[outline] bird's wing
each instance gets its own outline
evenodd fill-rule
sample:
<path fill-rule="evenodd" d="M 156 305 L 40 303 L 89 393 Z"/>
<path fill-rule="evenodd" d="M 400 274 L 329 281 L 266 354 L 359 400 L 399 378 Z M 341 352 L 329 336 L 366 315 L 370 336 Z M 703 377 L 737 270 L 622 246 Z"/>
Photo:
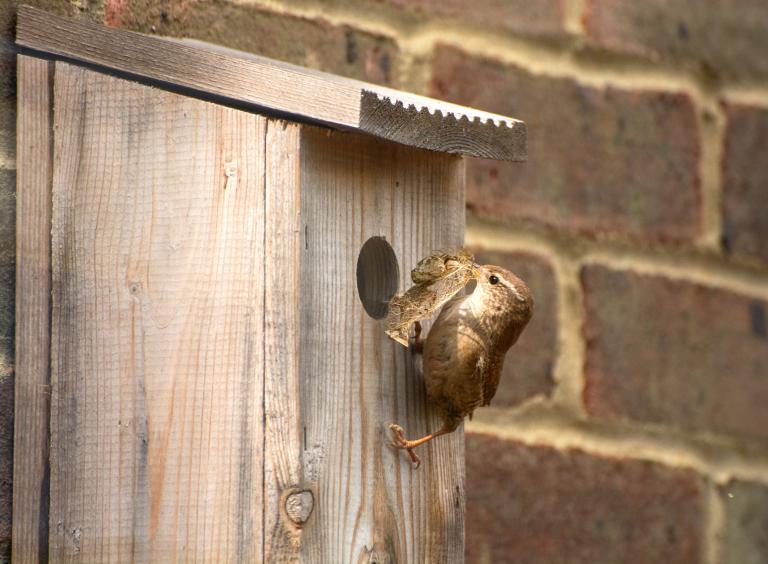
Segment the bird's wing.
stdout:
<path fill-rule="evenodd" d="M 495 394 L 500 380 L 501 366 L 489 359 L 484 355 L 480 355 L 476 369 L 479 373 L 482 380 L 482 397 L 481 406 L 489 406 Z"/>

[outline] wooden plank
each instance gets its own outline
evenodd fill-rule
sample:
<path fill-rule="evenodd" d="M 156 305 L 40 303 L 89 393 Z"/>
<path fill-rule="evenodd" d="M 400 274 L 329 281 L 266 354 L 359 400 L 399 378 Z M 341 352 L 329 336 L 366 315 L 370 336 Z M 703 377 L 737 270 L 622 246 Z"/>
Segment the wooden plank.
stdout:
<path fill-rule="evenodd" d="M 16 43 L 49 55 L 96 66 L 199 96 L 203 96 L 277 115 L 286 115 L 296 120 L 354 129 L 404 144 L 445 152 L 505 160 L 525 160 L 525 124 L 518 120 L 303 68 L 252 55 L 168 41 L 123 30 L 106 28 L 89 22 L 70 20 L 25 6 L 19 9 Z"/>
<path fill-rule="evenodd" d="M 362 89 L 358 129 L 363 132 L 409 146 L 447 153 L 501 160 L 525 161 L 527 157 L 526 140 L 526 126 L 524 122 L 491 114 L 483 115 L 477 110 L 471 110 L 443 102 L 432 101 L 416 95 L 402 93 L 394 90 L 378 87 L 374 89 Z"/>
<path fill-rule="evenodd" d="M 440 423 L 427 407 L 421 373 L 414 371 L 412 353 L 385 336 L 382 322 L 366 315 L 356 290 L 356 264 L 360 248 L 369 237 L 385 237 L 392 245 L 400 265 L 400 288 L 405 286 L 410 267 L 430 250 L 462 244 L 464 225 L 464 162 L 457 157 L 412 149 L 357 134 L 329 132 L 305 126 L 302 142 L 301 187 L 302 235 L 300 281 L 302 303 L 299 346 L 302 431 L 306 438 L 302 457 L 304 482 L 314 493 L 314 510 L 302 533 L 301 558 L 309 562 L 454 562 L 463 559 L 464 499 L 463 431 L 438 439 L 421 450 L 422 466 L 414 471 L 405 455 L 388 447 L 389 435 L 385 425 L 396 420 L 414 437 L 439 427 Z"/>
<path fill-rule="evenodd" d="M 57 62 L 55 80 L 55 162 L 53 188 L 53 254 L 50 556 L 52 561 L 259 561 L 263 552 L 262 454 L 263 442 L 263 284 L 265 119 Z"/>
<path fill-rule="evenodd" d="M 265 280 L 264 325 L 265 353 L 264 378 L 265 442 L 264 448 L 265 552 L 262 562 L 289 562 L 297 559 L 304 522 L 312 507 L 312 494 L 303 488 L 301 466 L 301 440 L 299 394 L 299 309 L 303 302 L 299 294 L 300 196 L 300 125 L 269 119 L 267 127 L 267 142 L 265 196 Z"/>
<path fill-rule="evenodd" d="M 51 109 L 52 63 L 20 55 L 17 60 L 18 125 L 17 130 L 16 285 L 14 463 L 12 542 L 14 563 L 48 562 L 48 555 L 50 368 L 50 300 L 51 278 L 50 246 L 52 159 L 52 113 Z"/>

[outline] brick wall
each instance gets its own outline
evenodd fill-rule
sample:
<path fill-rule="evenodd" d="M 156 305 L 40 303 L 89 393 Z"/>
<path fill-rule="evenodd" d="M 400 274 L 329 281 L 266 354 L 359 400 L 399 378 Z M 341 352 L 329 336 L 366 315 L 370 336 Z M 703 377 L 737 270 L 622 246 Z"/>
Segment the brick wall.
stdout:
<path fill-rule="evenodd" d="M 537 316 L 509 358 L 496 401 L 467 425 L 468 562 L 643 562 L 762 563 L 768 561 L 768 38 L 768 4 L 763 0 L 474 0 L 210 0 L 36 0 L 49 10 L 149 33 L 183 35 L 519 117 L 529 122 L 530 159 L 526 165 L 474 160 L 468 168 L 467 240 L 483 259 L 510 267 L 530 282 L 537 299 Z M 0 512 L 0 563 L 9 555 L 12 427 L 15 132 L 15 91 L 12 47 L 15 0 L 0 5 Z"/>

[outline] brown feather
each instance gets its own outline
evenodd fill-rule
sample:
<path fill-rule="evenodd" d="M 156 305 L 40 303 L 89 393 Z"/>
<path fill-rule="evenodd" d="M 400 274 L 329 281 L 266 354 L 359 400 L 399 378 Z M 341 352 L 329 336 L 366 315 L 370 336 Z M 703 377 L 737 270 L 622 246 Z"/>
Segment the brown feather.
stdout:
<path fill-rule="evenodd" d="M 533 314 L 533 298 L 526 284 L 510 272 L 495 266 L 483 266 L 483 276 L 472 294 L 455 298 L 443 307 L 426 340 L 424 347 L 424 375 L 429 399 L 447 422 L 458 424 L 477 407 L 490 404 L 498 386 L 506 352 L 517 340 Z M 488 279 L 494 274 L 502 280 L 494 286 Z"/>
<path fill-rule="evenodd" d="M 424 377 L 429 401 L 443 418 L 443 427 L 417 440 L 407 440 L 404 430 L 397 424 L 389 424 L 393 436 L 393 446 L 406 451 L 414 464 L 418 465 L 420 460 L 414 449 L 437 437 L 455 430 L 467 416 L 471 416 L 478 406 L 489 405 L 497 390 L 506 352 L 517 340 L 533 314 L 533 298 L 526 284 L 510 272 L 495 266 L 478 267 L 480 276 L 474 291 L 470 295 L 454 297 L 443 306 L 424 344 Z"/>

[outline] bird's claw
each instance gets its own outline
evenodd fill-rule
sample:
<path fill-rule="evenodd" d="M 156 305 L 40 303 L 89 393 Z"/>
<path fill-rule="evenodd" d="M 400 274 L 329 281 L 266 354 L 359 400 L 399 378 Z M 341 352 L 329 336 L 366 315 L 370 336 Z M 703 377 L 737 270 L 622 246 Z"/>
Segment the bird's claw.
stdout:
<path fill-rule="evenodd" d="M 419 354 L 423 353 L 423 346 L 424 344 L 421 338 L 422 328 L 420 321 L 414 321 L 414 336 L 411 343 L 411 349 L 413 354 Z"/>
<path fill-rule="evenodd" d="M 413 447 L 409 447 L 409 442 L 405 437 L 405 433 L 402 427 L 393 423 L 388 426 L 393 435 L 393 440 L 389 443 L 392 448 L 406 451 L 414 465 L 414 469 L 418 469 L 421 463 L 421 459 L 413 451 Z"/>

